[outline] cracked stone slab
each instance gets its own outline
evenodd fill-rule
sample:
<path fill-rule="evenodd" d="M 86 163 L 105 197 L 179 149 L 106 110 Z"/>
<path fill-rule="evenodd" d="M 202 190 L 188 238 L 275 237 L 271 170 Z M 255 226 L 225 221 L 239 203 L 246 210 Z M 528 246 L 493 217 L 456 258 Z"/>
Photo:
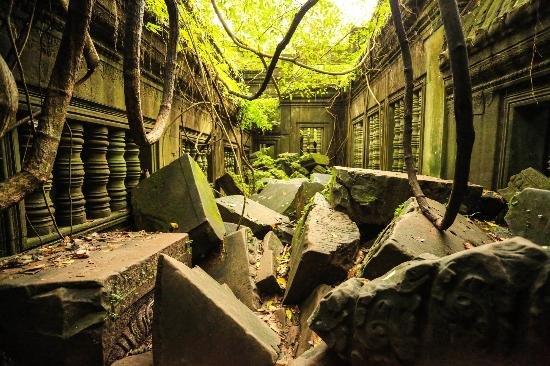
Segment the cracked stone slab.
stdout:
<path fill-rule="evenodd" d="M 229 291 L 214 280 L 199 267 L 191 268 L 167 256 L 162 256 L 159 260 L 159 268 L 155 293 L 153 337 L 153 352 L 155 366 L 177 366 L 181 365 L 206 366 L 215 365 L 238 366 L 245 365 L 272 366 L 278 358 L 280 340 L 277 334 Z"/>
<path fill-rule="evenodd" d="M 398 216 L 384 229 L 368 252 L 363 263 L 363 277 L 372 279 L 383 275 L 396 266 L 404 262 L 427 255 L 431 256 L 440 257 L 462 251 L 469 248 L 492 242 L 493 240 L 472 221 L 464 216 L 459 214 L 451 227 L 445 231 L 441 232 L 422 214 L 415 199 L 411 198 L 405 203 Z M 428 199 L 429 206 L 442 217 L 445 211 L 445 207 L 436 201 Z"/>
<path fill-rule="evenodd" d="M 360 235 L 357 225 L 344 213 L 335 211 L 321 194 L 317 193 L 314 197 L 312 204 L 297 225 L 296 233 L 293 239 L 291 252 L 290 269 L 286 290 L 283 301 L 284 304 L 298 304 L 307 298 L 312 291 L 320 284 L 333 284 L 345 279 L 348 271 L 354 262 L 360 239 Z"/>
<path fill-rule="evenodd" d="M 240 221 L 242 225 L 249 227 L 258 238 L 262 238 L 270 231 L 275 229 L 282 224 L 290 224 L 289 218 L 251 199 L 246 199 L 242 196 L 238 195 L 217 198 L 216 200 L 219 210 L 224 221 L 237 224 Z M 241 215 L 243 212 L 243 205 L 246 201 L 244 213 L 241 220 Z"/>
<path fill-rule="evenodd" d="M 329 200 L 334 207 L 348 214 L 352 220 L 359 224 L 365 224 L 385 226 L 392 220 L 396 209 L 412 195 L 406 173 L 343 167 L 338 166 L 334 168 L 336 174 L 335 181 L 332 185 Z M 452 190 L 452 181 L 426 176 L 418 175 L 419 183 L 427 197 L 442 203 L 446 203 Z M 469 184 L 463 207 L 467 212 L 476 207 L 483 191 L 483 186 Z"/>
<path fill-rule="evenodd" d="M 76 260 L 65 267 L 52 267 L 32 275 L 22 274 L 3 279 L 0 285 L 0 340 L 0 352 L 7 352 L 20 365 L 76 365 L 83 366 L 108 365 L 143 345 L 151 337 L 153 291 L 159 254 L 166 253 L 190 265 L 191 259 L 188 235 L 183 233 L 163 233 L 144 239 L 131 239 L 112 250 L 91 251 L 88 259 Z M 33 352 L 28 352 L 31 344 Z"/>
<path fill-rule="evenodd" d="M 305 182 L 298 180 L 290 180 L 288 181 L 283 180 L 269 183 L 260 191 L 262 192 L 252 195 L 250 198 L 263 205 L 281 214 L 288 216 L 294 215 L 295 211 L 295 202 L 297 193 L 300 188 Z"/>

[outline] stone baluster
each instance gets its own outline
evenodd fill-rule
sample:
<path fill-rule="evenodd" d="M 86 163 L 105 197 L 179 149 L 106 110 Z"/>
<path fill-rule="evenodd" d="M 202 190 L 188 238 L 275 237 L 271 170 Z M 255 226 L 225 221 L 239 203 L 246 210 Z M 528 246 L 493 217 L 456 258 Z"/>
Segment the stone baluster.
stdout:
<path fill-rule="evenodd" d="M 39 188 L 25 198 L 25 209 L 28 220 L 30 223 L 27 228 L 27 236 L 32 237 L 39 235 L 46 235 L 54 232 L 55 228 L 54 222 L 50 212 L 53 214 L 55 211 L 50 196 L 52 185 L 52 177 L 50 174 L 50 179 L 44 183 L 45 198 L 41 188 Z M 21 160 L 26 154 L 27 158 L 30 153 L 32 142 L 32 136 L 30 126 L 24 125 L 19 130 L 19 138 L 20 152 Z"/>
<path fill-rule="evenodd" d="M 84 175 L 83 163 L 81 156 L 84 141 L 83 136 L 83 124 L 76 122 L 69 122 L 65 126 L 62 135 L 54 166 L 54 177 L 55 197 L 56 215 L 57 221 L 60 226 L 67 226 L 81 224 L 86 221 L 85 208 L 85 199 L 82 190 Z"/>
<path fill-rule="evenodd" d="M 127 208 L 127 191 L 124 183 L 126 176 L 126 161 L 124 160 L 125 148 L 125 131 L 121 129 L 113 129 L 109 131 L 109 144 L 107 154 L 107 159 L 110 172 L 107 188 L 111 201 L 110 203 L 111 211 L 118 211 Z"/>
<path fill-rule="evenodd" d="M 84 147 L 83 154 L 85 174 L 84 185 L 83 189 L 86 200 L 86 213 L 88 218 L 93 219 L 108 217 L 111 213 L 109 195 L 107 189 L 107 185 L 109 178 L 109 167 L 107 161 L 107 149 L 109 145 L 107 127 L 96 125 L 87 125 L 85 131 L 86 141 Z"/>
<path fill-rule="evenodd" d="M 421 91 L 417 91 L 414 95 L 413 101 L 413 105 L 412 134 L 412 140 L 411 142 L 413 155 L 418 168 L 419 157 L 420 149 L 420 142 L 422 111 L 422 96 Z"/>
<path fill-rule="evenodd" d="M 126 142 L 124 158 L 126 162 L 127 174 L 126 172 L 125 184 L 128 200 L 130 203 L 131 193 L 132 189 L 136 187 L 140 181 L 141 169 L 139 155 L 139 147 L 133 140 L 128 132 L 126 132 Z"/>

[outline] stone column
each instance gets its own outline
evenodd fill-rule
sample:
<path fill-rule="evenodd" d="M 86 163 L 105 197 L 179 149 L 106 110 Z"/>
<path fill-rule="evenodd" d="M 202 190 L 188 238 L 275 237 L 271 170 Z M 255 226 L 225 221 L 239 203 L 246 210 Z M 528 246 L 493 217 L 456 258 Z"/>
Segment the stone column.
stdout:
<path fill-rule="evenodd" d="M 127 193 L 125 184 L 124 184 L 127 172 L 126 163 L 124 157 L 126 144 L 125 141 L 125 131 L 121 129 L 111 129 L 109 132 L 109 144 L 107 152 L 107 159 L 110 172 L 107 188 L 111 200 L 110 205 L 111 211 L 119 211 L 127 208 Z"/>
<path fill-rule="evenodd" d="M 139 155 L 139 147 L 133 140 L 128 132 L 126 132 L 126 143 L 124 157 L 126 164 L 126 169 L 127 169 L 125 181 L 124 181 L 126 189 L 127 194 L 128 202 L 130 202 L 131 194 L 132 189 L 136 187 L 140 181 L 141 169 Z"/>
<path fill-rule="evenodd" d="M 107 160 L 107 149 L 109 145 L 107 127 L 96 125 L 88 125 L 85 130 L 86 141 L 83 153 L 85 174 L 84 185 L 84 192 L 86 200 L 86 209 L 87 217 L 93 219 L 101 218 L 110 216 L 111 212 L 109 195 L 107 189 L 107 185 L 109 178 L 109 168 Z"/>

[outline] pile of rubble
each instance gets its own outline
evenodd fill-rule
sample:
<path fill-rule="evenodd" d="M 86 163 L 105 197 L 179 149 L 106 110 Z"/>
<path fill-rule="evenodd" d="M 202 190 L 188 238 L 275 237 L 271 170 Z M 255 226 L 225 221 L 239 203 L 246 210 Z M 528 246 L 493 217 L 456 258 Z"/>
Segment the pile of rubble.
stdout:
<path fill-rule="evenodd" d="M 261 190 L 243 189 L 231 174 L 216 182 L 223 194 L 217 198 L 197 164 L 187 154 L 140 183 L 132 195 L 134 221 L 140 230 L 188 233 L 184 254 L 166 250 L 155 255 L 155 267 L 147 265 L 147 273 L 156 272 L 155 286 L 150 284 L 149 339 L 144 348 L 127 347 L 126 355 L 139 354 L 118 360 L 114 365 L 279 365 L 403 365 L 407 364 L 436 365 L 447 363 L 459 365 L 519 364 L 542 365 L 549 359 L 545 345 L 550 327 L 549 311 L 550 266 L 548 244 L 549 191 L 543 179 L 513 179 L 510 188 L 501 194 L 485 191 L 481 186 L 470 185 L 461 213 L 448 231 L 440 232 L 423 216 L 410 192 L 406 174 L 340 167 L 329 168 L 327 158 L 313 153 L 307 158 L 289 155 L 269 160 L 262 154 L 255 162 L 257 169 L 271 165 L 284 172 L 284 179 L 265 178 Z M 421 176 L 419 180 L 433 210 L 442 215 L 453 184 L 449 181 Z M 514 238 L 500 225 L 504 217 L 512 233 L 530 239 Z M 533 180 L 544 184 L 533 187 Z M 113 360 L 113 353 L 102 361 Z"/>

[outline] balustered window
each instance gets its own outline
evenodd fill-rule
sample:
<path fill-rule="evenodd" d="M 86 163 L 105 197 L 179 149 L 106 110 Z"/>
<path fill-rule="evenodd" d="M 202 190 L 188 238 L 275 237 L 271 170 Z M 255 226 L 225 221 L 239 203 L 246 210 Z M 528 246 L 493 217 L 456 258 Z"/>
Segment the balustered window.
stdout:
<path fill-rule="evenodd" d="M 362 117 L 361 116 L 360 120 L 356 121 L 352 124 L 352 167 L 361 168 L 363 167 L 364 147 L 364 129 Z"/>
<path fill-rule="evenodd" d="M 322 153 L 323 149 L 322 139 L 323 139 L 323 127 L 301 127 L 300 130 L 300 149 L 302 153 Z"/>
<path fill-rule="evenodd" d="M 234 149 L 232 151 L 231 147 L 225 147 L 224 150 L 224 168 L 226 172 L 237 172 L 237 168 L 236 159 L 234 153 L 234 151 L 236 155 L 237 151 L 238 150 Z"/>
<path fill-rule="evenodd" d="M 380 116 L 378 110 L 367 117 L 368 129 L 368 137 L 369 141 L 368 148 L 368 169 L 380 169 L 380 159 L 381 139 L 381 135 Z"/>
<path fill-rule="evenodd" d="M 41 187 L 26 197 L 24 202 L 27 225 L 27 248 L 60 238 L 54 226 L 59 226 L 60 231 L 65 235 L 97 227 L 103 228 L 122 223 L 128 218 L 130 203 L 131 191 L 139 183 L 141 172 L 139 149 L 125 129 L 75 121 L 66 120 L 50 179 Z M 20 126 L 19 131 L 19 144 L 21 161 L 30 149 L 32 142 L 32 134 L 28 126 Z"/>
<path fill-rule="evenodd" d="M 392 153 L 392 164 L 391 166 L 393 171 L 404 172 L 406 168 L 404 160 L 404 150 L 403 146 L 404 130 L 404 99 L 402 98 L 390 104 L 389 115 L 390 126 L 393 126 Z M 412 138 L 411 142 L 413 155 L 417 169 L 421 168 L 418 166 L 420 154 L 420 139 L 422 120 L 422 98 L 421 89 L 414 91 L 413 98 L 412 125 Z"/>
<path fill-rule="evenodd" d="M 188 154 L 192 156 L 200 167 L 203 172 L 208 176 L 209 158 L 211 151 L 210 146 L 204 142 L 204 140 L 197 142 L 195 138 L 187 139 L 183 138 L 181 142 L 180 148 L 182 154 Z"/>

